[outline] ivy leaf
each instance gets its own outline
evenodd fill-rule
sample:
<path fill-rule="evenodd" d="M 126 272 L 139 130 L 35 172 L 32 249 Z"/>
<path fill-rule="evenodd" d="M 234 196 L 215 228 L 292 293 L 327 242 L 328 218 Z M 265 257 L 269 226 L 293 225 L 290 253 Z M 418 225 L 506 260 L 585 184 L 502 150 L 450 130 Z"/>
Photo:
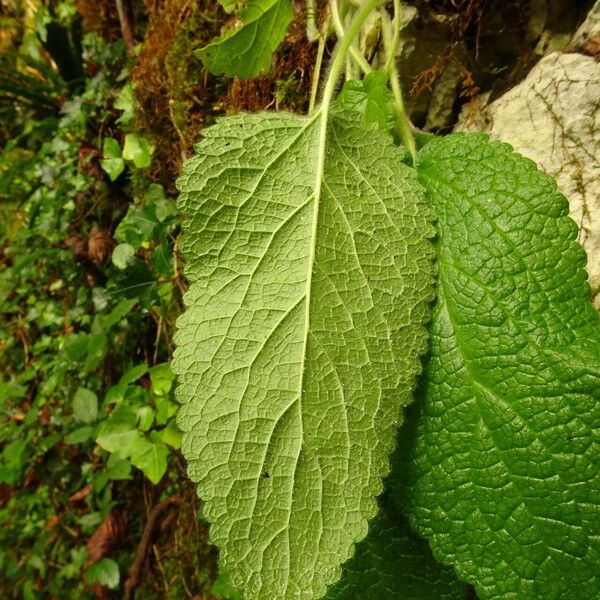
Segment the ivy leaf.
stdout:
<path fill-rule="evenodd" d="M 131 455 L 133 444 L 140 438 L 140 434 L 137 430 L 137 416 L 130 407 L 125 404 L 118 404 L 107 419 L 103 421 L 99 429 L 96 441 L 100 446 L 111 453 L 115 453 L 122 458 L 126 458 Z"/>
<path fill-rule="evenodd" d="M 103 159 L 99 160 L 104 171 L 108 174 L 111 181 L 116 180 L 118 176 L 122 173 L 125 167 L 125 163 L 122 157 L 120 146 L 116 140 L 112 138 L 105 138 L 103 144 Z"/>
<path fill-rule="evenodd" d="M 153 392 L 158 395 L 167 395 L 170 391 L 175 377 L 169 364 L 167 363 L 162 363 L 156 365 L 149 370 L 150 379 Z"/>
<path fill-rule="evenodd" d="M 182 193 L 178 202 L 185 221 L 180 247 L 187 261 L 186 274 L 192 286 L 184 298 L 188 310 L 179 319 L 172 370 L 178 375 L 179 427 L 184 433 L 181 449 L 189 462 L 189 473 L 205 502 L 204 515 L 212 522 L 211 535 L 234 585 L 249 599 L 319 598 L 340 575 L 340 564 L 350 557 L 353 545 L 367 534 L 367 520 L 374 515 L 402 407 L 409 402 L 426 339 L 424 327 L 432 294 L 431 233 L 430 214 L 414 172 L 400 163 L 405 153 L 374 126 L 363 124 L 351 113 L 324 123 L 321 111 L 309 118 L 283 113 L 233 116 L 206 130 L 198 155 L 189 161 L 178 184 Z"/>
<path fill-rule="evenodd" d="M 352 80 L 346 82 L 336 100 L 342 108 L 359 112 L 367 123 L 376 123 L 381 131 L 388 132 L 392 131 L 394 127 L 393 102 L 393 96 L 387 85 L 388 78 L 385 72 L 380 70 L 371 71 L 362 81 Z"/>
<path fill-rule="evenodd" d="M 404 519 L 397 511 L 390 498 L 385 493 L 380 500 L 381 505 L 379 513 L 369 524 L 369 534 L 356 548 L 355 555 L 345 564 L 342 579 L 328 592 L 324 600 L 353 600 L 359 599 L 388 600 L 396 600 L 400 598 L 404 600 L 465 600 L 467 596 L 467 586 L 459 582 L 452 571 L 436 562 L 427 543 L 413 534 Z"/>
<path fill-rule="evenodd" d="M 429 538 L 437 558 L 454 565 L 460 577 L 474 583 L 481 599 L 572 598 L 592 599 L 600 595 L 600 574 L 597 561 L 600 554 L 600 481 L 594 433 L 600 425 L 600 332 L 598 315 L 590 304 L 590 291 L 586 280 L 584 252 L 576 242 L 577 226 L 568 216 L 568 205 L 551 178 L 538 171 L 532 162 L 513 152 L 509 146 L 489 141 L 486 136 L 457 134 L 429 142 L 421 152 L 419 176 L 438 215 L 439 293 L 431 333 L 431 358 L 427 369 L 422 401 L 411 418 L 397 472 L 405 484 L 400 497 L 418 531 Z"/>
<path fill-rule="evenodd" d="M 145 168 L 150 166 L 152 155 L 155 149 L 153 144 L 145 138 L 136 134 L 126 134 L 122 155 L 123 159 L 132 161 L 137 168 Z"/>
<path fill-rule="evenodd" d="M 131 463 L 144 472 L 144 473 L 153 484 L 157 484 L 160 481 L 166 470 L 167 465 L 168 447 L 159 439 L 151 441 L 144 437 L 137 437 L 134 441 L 131 447 Z"/>
<path fill-rule="evenodd" d="M 128 211 L 115 230 L 115 236 L 119 241 L 130 244 L 135 250 L 143 244 L 150 241 L 153 237 L 156 225 L 155 216 L 148 207 L 137 208 L 129 207 Z"/>
<path fill-rule="evenodd" d="M 133 87 L 131 83 L 127 83 L 120 91 L 114 103 L 114 108 L 123 112 L 117 120 L 117 122 L 125 126 L 129 125 L 133 120 L 134 116 L 134 106 Z"/>
<path fill-rule="evenodd" d="M 208 45 L 196 51 L 195 55 L 200 58 L 207 69 L 214 74 L 224 74 L 230 77 L 237 76 L 242 79 L 253 77 L 270 67 L 272 55 L 283 39 L 292 17 L 292 6 L 290 0 L 249 0 L 247 4 L 241 8 L 238 14 L 241 23 L 239 27 L 214 40 Z M 232 2 L 227 2 L 226 8 L 232 8 Z"/>

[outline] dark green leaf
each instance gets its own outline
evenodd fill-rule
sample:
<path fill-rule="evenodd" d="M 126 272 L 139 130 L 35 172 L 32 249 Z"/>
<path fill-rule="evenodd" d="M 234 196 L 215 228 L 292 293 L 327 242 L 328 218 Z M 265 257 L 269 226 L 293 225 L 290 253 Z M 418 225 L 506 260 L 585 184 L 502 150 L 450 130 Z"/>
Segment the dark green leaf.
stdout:
<path fill-rule="evenodd" d="M 89 426 L 83 426 L 73 431 L 66 436 L 65 437 L 65 443 L 72 445 L 82 444 L 90 439 L 94 431 L 93 427 Z"/>
<path fill-rule="evenodd" d="M 403 438 L 397 479 L 405 485 L 398 497 L 420 533 L 428 537 L 437 557 L 454 566 L 461 577 L 474 583 L 481 599 L 597 598 L 600 594 L 600 477 L 597 433 L 600 426 L 600 317 L 591 304 L 583 250 L 576 241 L 577 226 L 568 216 L 568 201 L 556 191 L 556 182 L 506 145 L 489 141 L 487 136 L 456 134 L 429 142 L 420 153 L 419 176 L 438 215 L 439 295 L 431 329 L 431 352 L 421 402 L 412 413 Z"/>
<path fill-rule="evenodd" d="M 292 17 L 292 6 L 290 0 L 249 0 L 239 11 L 240 26 L 212 42 L 207 46 L 196 51 L 196 55 L 212 73 L 219 74 L 223 73 L 229 77 L 237 76 L 242 79 L 253 77 L 270 67 L 272 55 L 283 39 Z"/>
<path fill-rule="evenodd" d="M 106 586 L 110 589 L 116 589 L 119 585 L 120 577 L 118 564 L 113 559 L 103 558 L 89 568 L 87 574 L 87 579 L 89 583 L 96 583 L 102 586 Z"/>
<path fill-rule="evenodd" d="M 392 501 L 384 495 L 380 500 L 380 512 L 369 524 L 369 532 L 367 538 L 357 545 L 354 557 L 344 565 L 342 578 L 338 584 L 328 591 L 325 600 L 413 600 L 467 600 L 467 586 L 459 582 L 452 570 L 437 563 L 433 557 L 430 548 L 424 540 L 418 538 L 411 532 L 405 519 L 397 511 Z"/>

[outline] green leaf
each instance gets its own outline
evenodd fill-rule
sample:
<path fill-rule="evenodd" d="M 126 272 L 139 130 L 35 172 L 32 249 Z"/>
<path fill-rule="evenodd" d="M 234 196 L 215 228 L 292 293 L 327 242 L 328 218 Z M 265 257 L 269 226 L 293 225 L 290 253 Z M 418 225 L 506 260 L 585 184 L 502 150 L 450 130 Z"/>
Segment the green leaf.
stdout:
<path fill-rule="evenodd" d="M 91 328 L 92 334 L 97 334 L 104 333 L 117 324 L 129 313 L 138 302 L 138 298 L 120 301 L 112 310 L 108 315 L 98 314 L 94 317 Z"/>
<path fill-rule="evenodd" d="M 167 198 L 163 187 L 154 183 L 149 185 L 144 195 L 145 205 L 149 207 L 154 211 L 157 221 L 162 222 L 166 222 L 177 214 L 177 209 L 175 203 L 172 199 Z"/>
<path fill-rule="evenodd" d="M 148 431 L 154 422 L 155 412 L 150 406 L 143 406 L 136 409 L 136 415 L 138 420 L 137 424 L 137 428 L 141 431 Z"/>
<path fill-rule="evenodd" d="M 106 474 L 110 480 L 126 480 L 131 479 L 131 463 L 126 459 L 121 459 L 115 454 L 111 454 L 107 461 L 107 469 Z"/>
<path fill-rule="evenodd" d="M 176 413 L 177 409 L 177 405 L 170 400 L 168 396 L 156 396 L 154 400 L 155 405 L 157 410 L 156 419 L 156 423 L 159 425 L 163 425 Z"/>
<path fill-rule="evenodd" d="M 161 440 L 166 444 L 176 449 L 181 448 L 182 433 L 176 425 L 174 421 L 171 421 L 165 428 L 161 430 L 158 434 Z"/>
<path fill-rule="evenodd" d="M 480 599 L 597 598 L 600 593 L 600 507 L 600 471 L 594 433 L 600 425 L 600 332 L 598 315 L 590 303 L 590 290 L 586 280 L 584 252 L 576 242 L 577 226 L 568 216 L 568 202 L 556 190 L 556 183 L 508 146 L 487 140 L 486 136 L 457 134 L 428 142 L 421 152 L 419 175 L 438 214 L 439 293 L 431 331 L 431 357 L 426 374 L 422 401 L 411 417 L 398 472 L 406 484 L 400 498 L 418 531 L 429 538 L 437 558 L 454 565 L 461 578 L 474 583 Z"/>
<path fill-rule="evenodd" d="M 213 584 L 211 589 L 212 595 L 229 600 L 242 600 L 242 594 L 231 585 L 229 576 L 224 569 L 219 568 L 218 574 L 217 578 Z"/>
<path fill-rule="evenodd" d="M 433 557 L 427 543 L 413 534 L 405 520 L 397 511 L 392 501 L 385 494 L 380 500 L 380 512 L 369 524 L 369 534 L 356 548 L 355 555 L 345 564 L 342 579 L 325 595 L 325 600 L 354 600 L 358 599 L 389 600 L 467 600 L 467 586 L 459 582 L 451 570 L 438 564 Z"/>
<path fill-rule="evenodd" d="M 91 424 L 96 420 L 98 412 L 98 400 L 95 393 L 89 390 L 79 387 L 76 392 L 73 401 L 73 407 L 74 415 L 77 420 L 87 424 Z"/>
<path fill-rule="evenodd" d="M 145 208 L 130 208 L 115 230 L 115 235 L 120 241 L 125 242 L 136 248 L 140 247 L 144 242 L 148 242 L 152 239 L 157 222 L 154 213 L 153 215 L 149 209 Z"/>
<path fill-rule="evenodd" d="M 96 583 L 102 586 L 106 586 L 110 589 L 115 589 L 119 586 L 120 576 L 118 564 L 113 559 L 103 558 L 88 568 L 87 577 L 88 583 Z"/>
<path fill-rule="evenodd" d="M 119 110 L 123 111 L 121 116 L 117 120 L 117 122 L 123 125 L 128 125 L 133 120 L 134 114 L 134 108 L 133 87 L 131 83 L 127 83 L 120 91 L 114 103 L 114 107 Z"/>
<path fill-rule="evenodd" d="M 120 243 L 113 249 L 112 256 L 112 261 L 115 266 L 121 270 L 126 269 L 128 265 L 132 263 L 134 259 L 135 250 L 131 244 L 127 243 Z"/>
<path fill-rule="evenodd" d="M 137 168 L 145 168 L 150 166 L 151 162 L 151 158 L 154 151 L 154 145 L 148 140 L 142 136 L 135 134 L 126 134 L 122 155 L 124 159 L 132 161 Z"/>
<path fill-rule="evenodd" d="M 157 484 L 165 473 L 167 465 L 168 447 L 159 439 L 155 439 L 155 441 L 151 441 L 144 437 L 140 437 L 136 439 L 131 448 L 131 460 L 132 464 L 144 472 L 144 473 L 152 483 Z"/>
<path fill-rule="evenodd" d="M 78 428 L 66 435 L 64 439 L 65 443 L 72 445 L 82 444 L 90 439 L 94 431 L 93 427 L 87 425 Z"/>
<path fill-rule="evenodd" d="M 142 437 L 137 430 L 137 417 L 134 411 L 130 407 L 123 403 L 116 406 L 108 418 L 100 426 L 96 440 L 99 445 L 107 451 L 116 453 L 121 458 L 128 458 L 131 454 L 134 443 Z"/>
<path fill-rule="evenodd" d="M 105 333 L 98 333 L 96 334 L 91 334 L 87 336 L 87 348 L 86 359 L 84 363 L 84 370 L 95 370 L 104 359 L 108 348 L 108 339 Z"/>
<path fill-rule="evenodd" d="M 238 14 L 241 23 L 239 27 L 214 40 L 208 45 L 196 51 L 195 55 L 200 58 L 208 70 L 215 74 L 224 74 L 230 77 L 237 76 L 242 79 L 254 77 L 271 66 L 271 56 L 283 39 L 292 17 L 292 5 L 290 0 L 249 0 L 240 10 Z"/>
<path fill-rule="evenodd" d="M 118 384 L 127 385 L 133 383 L 139 379 L 148 372 L 148 366 L 145 362 L 134 366 L 127 370 L 121 377 Z"/>
<path fill-rule="evenodd" d="M 393 96 L 387 85 L 388 77 L 384 71 L 377 70 L 371 72 L 362 81 L 351 80 L 346 82 L 336 100 L 341 107 L 359 112 L 367 123 L 376 123 L 381 131 L 388 132 L 394 129 Z"/>
<path fill-rule="evenodd" d="M 324 124 L 320 112 L 309 118 L 282 113 L 231 117 L 204 131 L 201 154 L 187 162 L 180 182 L 180 207 L 186 220 L 180 244 L 191 286 L 185 298 L 187 311 L 179 320 L 172 370 L 178 375 L 179 427 L 184 433 L 182 449 L 205 503 L 204 514 L 212 522 L 211 534 L 234 586 L 244 590 L 246 599 L 317 598 L 325 593 L 325 586 L 337 580 L 354 544 L 367 534 L 367 520 L 374 516 L 402 408 L 409 401 L 426 342 L 425 323 L 432 292 L 431 216 L 414 171 L 400 163 L 405 154 L 389 138 L 349 113 Z"/>
<path fill-rule="evenodd" d="M 110 180 L 113 181 L 122 173 L 125 167 L 125 163 L 122 157 L 121 150 L 117 140 L 110 138 L 105 138 L 103 144 L 103 159 L 100 160 L 100 163 L 105 172 L 109 175 Z"/>
<path fill-rule="evenodd" d="M 226 12 L 230 13 L 234 11 L 241 2 L 243 0 L 218 0 L 219 4 L 223 7 Z"/>
<path fill-rule="evenodd" d="M 160 245 L 158 245 L 154 251 L 152 258 L 152 263 L 156 271 L 163 276 L 170 277 L 173 275 L 173 255 L 168 240 L 163 240 Z"/>
<path fill-rule="evenodd" d="M 26 396 L 27 391 L 26 387 L 16 383 L 12 382 L 2 382 L 0 385 L 0 407 L 4 401 L 5 402 L 9 400 L 15 400 L 20 399 Z"/>
<path fill-rule="evenodd" d="M 4 483 L 13 486 L 20 481 L 27 462 L 28 450 L 28 444 L 27 440 L 18 440 L 10 443 L 5 446 L 0 455 L 0 483 Z"/>
<path fill-rule="evenodd" d="M 127 385 L 121 382 L 120 382 L 108 389 L 106 394 L 104 398 L 103 405 L 115 404 L 123 401 L 127 387 Z"/>
<path fill-rule="evenodd" d="M 153 392 L 158 395 L 165 395 L 169 393 L 175 378 L 173 371 L 168 363 L 161 363 L 151 368 L 149 371 L 150 378 Z"/>

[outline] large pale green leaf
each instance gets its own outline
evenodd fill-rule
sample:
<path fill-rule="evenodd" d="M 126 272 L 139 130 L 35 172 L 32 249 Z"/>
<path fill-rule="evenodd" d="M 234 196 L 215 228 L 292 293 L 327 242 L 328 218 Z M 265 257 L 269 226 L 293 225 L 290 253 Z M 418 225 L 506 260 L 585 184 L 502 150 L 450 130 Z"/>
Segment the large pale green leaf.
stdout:
<path fill-rule="evenodd" d="M 325 600 L 466 600 L 468 592 L 467 586 L 459 582 L 451 569 L 442 566 L 434 560 L 427 542 L 416 537 L 410 530 L 405 520 L 385 493 L 380 500 L 380 510 L 377 516 L 370 521 L 368 537 L 357 545 L 355 555 L 344 566 L 341 580 L 328 591 Z"/>
<path fill-rule="evenodd" d="M 216 74 L 224 74 L 230 77 L 237 76 L 243 79 L 254 77 L 270 67 L 272 55 L 283 39 L 292 17 L 292 6 L 290 0 L 249 0 L 239 11 L 240 26 L 213 41 L 208 45 L 196 51 L 195 55 L 200 58 L 209 71 Z M 233 2 L 228 2 L 223 4 L 228 9 L 233 8 Z"/>
<path fill-rule="evenodd" d="M 438 216 L 439 287 L 431 334 L 431 357 L 426 374 L 422 401 L 412 413 L 403 448 L 407 449 L 398 466 L 398 480 L 407 482 L 400 499 L 418 530 L 430 539 L 435 555 L 475 585 L 481 599 L 590 599 L 600 597 L 600 495 L 597 432 L 600 425 L 600 333 L 598 316 L 590 304 L 584 252 L 576 242 L 577 226 L 568 216 L 567 200 L 557 192 L 554 180 L 538 171 L 532 162 L 481 135 L 454 135 L 429 142 L 421 152 L 419 174 Z"/>
<path fill-rule="evenodd" d="M 185 298 L 187 311 L 178 321 L 173 369 L 178 374 L 179 426 L 184 433 L 182 445 L 192 479 L 198 482 L 206 517 L 212 522 L 211 535 L 232 581 L 248 599 L 282 600 L 321 597 L 326 585 L 335 581 L 354 544 L 367 534 L 367 520 L 374 515 L 402 406 L 408 404 L 426 340 L 424 328 L 431 291 L 430 214 L 414 172 L 400 163 L 404 153 L 373 125 L 358 123 L 359 116 L 338 116 L 325 128 L 320 112 L 311 117 L 266 113 L 222 119 L 209 130 L 179 182 L 185 234 L 181 243 L 191 287 Z"/>

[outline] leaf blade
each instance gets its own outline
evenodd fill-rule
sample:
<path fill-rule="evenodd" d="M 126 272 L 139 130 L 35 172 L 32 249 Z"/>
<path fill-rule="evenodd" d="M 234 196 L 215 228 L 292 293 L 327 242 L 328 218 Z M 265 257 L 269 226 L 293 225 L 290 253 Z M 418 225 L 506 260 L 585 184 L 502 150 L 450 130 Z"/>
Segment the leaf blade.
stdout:
<path fill-rule="evenodd" d="M 353 600 L 357 598 L 379 600 L 395 600 L 399 598 L 406 600 L 467 600 L 467 586 L 459 582 L 451 570 L 436 563 L 426 542 L 418 538 L 411 532 L 405 519 L 397 511 L 392 501 L 385 494 L 380 500 L 380 510 L 377 516 L 369 523 L 369 535 L 357 545 L 355 555 L 345 564 L 342 579 L 328 592 L 324 600 Z"/>
<path fill-rule="evenodd" d="M 188 310 L 179 320 L 172 370 L 180 376 L 176 393 L 182 405 L 178 417 L 191 478 L 199 483 L 214 540 L 233 583 L 250 598 L 313 598 L 325 594 L 325 585 L 335 580 L 354 543 L 366 534 L 366 518 L 373 517 L 402 405 L 408 404 L 425 342 L 424 327 L 431 290 L 431 227 L 428 210 L 412 172 L 398 163 L 404 154 L 374 127 L 341 118 L 330 126 L 325 144 L 319 115 L 309 118 L 267 114 L 227 118 L 208 130 L 199 155 L 190 161 L 180 182 L 180 207 L 186 216 L 180 248 L 188 260 L 186 273 L 192 285 L 185 299 Z M 370 153 L 374 136 L 378 152 Z"/>
<path fill-rule="evenodd" d="M 292 17 L 292 6 L 290 0 L 251 0 L 240 9 L 239 16 L 242 22 L 241 26 L 212 41 L 211 43 L 195 52 L 196 56 L 201 59 L 206 68 L 213 74 L 224 74 L 229 77 L 237 76 L 243 79 L 257 76 L 261 72 L 269 68 L 272 55 L 283 39 Z M 233 3 L 227 3 L 226 9 L 233 9 Z"/>
<path fill-rule="evenodd" d="M 577 227 L 568 217 L 568 206 L 551 179 L 505 145 L 491 142 L 483 135 L 454 135 L 431 141 L 421 152 L 420 177 L 438 214 L 440 282 L 431 335 L 431 358 L 427 368 L 422 399 L 409 420 L 409 445 L 396 468 L 407 476 L 398 496 L 419 532 L 430 538 L 436 556 L 456 568 L 460 576 L 475 583 L 480 598 L 530 598 L 567 596 L 576 588 L 583 598 L 594 598 L 600 588 L 592 566 L 599 550 L 597 521 L 599 480 L 594 468 L 597 458 L 591 440 L 600 420 L 598 408 L 598 372 L 600 340 L 597 314 L 590 304 L 583 251 L 575 241 Z"/>

